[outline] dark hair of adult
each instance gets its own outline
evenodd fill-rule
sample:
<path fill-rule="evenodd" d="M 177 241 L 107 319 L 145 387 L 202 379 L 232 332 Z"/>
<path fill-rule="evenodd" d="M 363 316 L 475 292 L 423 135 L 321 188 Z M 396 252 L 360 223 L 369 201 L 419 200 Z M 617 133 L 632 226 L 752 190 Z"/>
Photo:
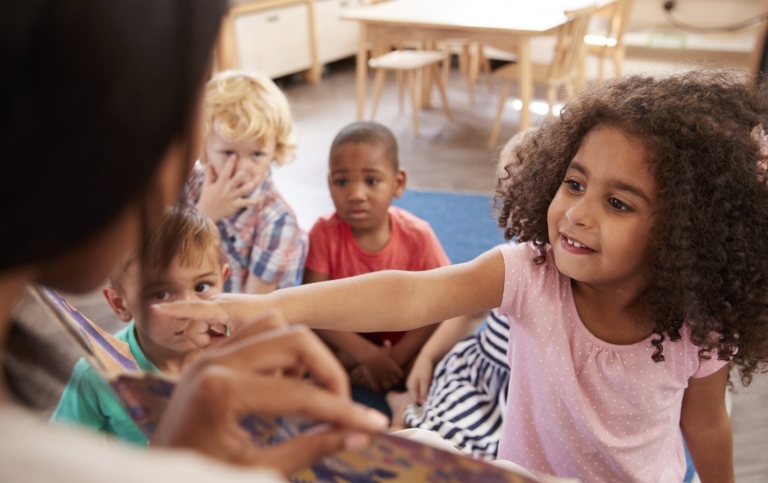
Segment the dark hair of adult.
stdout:
<path fill-rule="evenodd" d="M 379 123 L 367 121 L 358 121 L 345 126 L 336 136 L 333 141 L 330 151 L 331 154 L 342 145 L 350 143 L 361 143 L 379 147 L 384 150 L 385 156 L 391 163 L 396 173 L 399 169 L 398 147 L 396 139 L 391 131 L 385 126 Z"/>
<path fill-rule="evenodd" d="M 680 341 L 683 324 L 690 328 L 692 342 L 701 347 L 701 356 L 730 359 L 740 367 L 742 383 L 749 384 L 754 370 L 764 370 L 768 361 L 768 177 L 765 170 L 765 157 L 752 130 L 768 130 L 768 90 L 764 84 L 753 84 L 733 73 L 704 71 L 658 79 L 635 75 L 590 88 L 566 105 L 559 118 L 547 122 L 523 141 L 512 161 L 520 165 L 506 167 L 510 177 L 499 183 L 500 225 L 506 228 L 506 237 L 519 236 L 521 241 L 531 241 L 540 247 L 538 262 L 543 262 L 548 239 L 547 209 L 585 135 L 598 125 L 613 126 L 638 139 L 645 148 L 657 184 L 658 192 L 653 228 L 650 234 L 653 256 L 651 282 L 643 294 L 644 318 L 654 331 L 655 361 L 663 361 L 663 341 Z"/>
<path fill-rule="evenodd" d="M 94 236 L 146 190 L 171 140 L 191 140 L 197 97 L 210 64 L 210 55 L 226 5 L 225 0 L 4 0 L 0 5 L 0 64 L 4 67 L 0 82 L 0 177 L 4 182 L 0 194 L 0 271 L 56 257 Z"/>

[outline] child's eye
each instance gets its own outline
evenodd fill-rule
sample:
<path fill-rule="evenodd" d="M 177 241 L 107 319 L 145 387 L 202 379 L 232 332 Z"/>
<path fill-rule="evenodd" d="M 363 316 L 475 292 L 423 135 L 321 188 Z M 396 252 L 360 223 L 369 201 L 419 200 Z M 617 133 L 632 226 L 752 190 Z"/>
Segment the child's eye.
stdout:
<path fill-rule="evenodd" d="M 253 153 L 252 152 L 253 157 L 258 158 L 265 156 L 265 153 L 263 152 L 258 151 Z"/>
<path fill-rule="evenodd" d="M 380 181 L 380 180 L 372 178 L 368 178 L 367 180 L 366 178 L 366 183 L 371 186 L 376 186 Z"/>
<path fill-rule="evenodd" d="M 572 180 L 565 180 L 564 182 L 570 191 L 575 192 L 580 192 L 584 191 L 584 187 L 578 182 L 574 180 L 570 179 Z"/>
<path fill-rule="evenodd" d="M 166 291 L 160 291 L 162 292 L 157 292 L 153 294 L 153 298 L 156 300 L 162 301 L 167 300 L 170 298 L 170 293 Z"/>
<path fill-rule="evenodd" d="M 195 292 L 200 293 L 206 293 L 212 288 L 212 284 L 205 282 L 201 283 L 200 283 L 195 286 Z"/>
<path fill-rule="evenodd" d="M 347 180 L 345 179 L 337 179 L 332 181 L 335 186 L 342 187 L 346 186 L 347 182 Z"/>
<path fill-rule="evenodd" d="M 235 151 L 228 150 L 224 150 L 226 151 L 222 151 L 222 155 L 223 154 L 228 157 L 236 153 L 233 152 Z"/>
<path fill-rule="evenodd" d="M 611 198 L 607 201 L 613 210 L 623 212 L 628 212 L 632 211 L 631 207 L 619 200 L 615 198 Z"/>

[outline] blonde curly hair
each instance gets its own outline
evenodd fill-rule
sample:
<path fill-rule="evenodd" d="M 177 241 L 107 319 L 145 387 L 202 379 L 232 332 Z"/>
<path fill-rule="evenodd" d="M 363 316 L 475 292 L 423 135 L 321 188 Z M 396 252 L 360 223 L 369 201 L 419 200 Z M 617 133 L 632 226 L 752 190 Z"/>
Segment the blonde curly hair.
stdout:
<path fill-rule="evenodd" d="M 272 80 L 260 73 L 230 70 L 217 73 L 205 86 L 203 118 L 204 126 L 203 139 L 207 140 L 213 131 L 215 125 L 219 135 L 230 141 L 259 141 L 263 143 L 275 143 L 275 164 L 281 165 L 293 159 L 296 143 L 291 113 L 286 97 Z M 206 149 L 201 149 L 200 158 L 201 163 L 208 163 Z"/>

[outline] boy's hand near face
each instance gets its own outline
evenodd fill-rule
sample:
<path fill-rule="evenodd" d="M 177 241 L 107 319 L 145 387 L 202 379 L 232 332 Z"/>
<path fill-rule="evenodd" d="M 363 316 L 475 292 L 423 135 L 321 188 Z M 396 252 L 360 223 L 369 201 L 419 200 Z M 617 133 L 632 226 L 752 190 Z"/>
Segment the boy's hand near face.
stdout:
<path fill-rule="evenodd" d="M 196 208 L 215 222 L 232 216 L 242 209 L 254 205 L 261 197 L 252 194 L 255 189 L 263 180 L 261 176 L 255 176 L 247 170 L 242 169 L 236 170 L 237 160 L 236 155 L 231 155 L 226 160 L 220 173 L 216 172 L 215 168 L 209 163 L 205 165 L 205 176 L 199 199 Z"/>

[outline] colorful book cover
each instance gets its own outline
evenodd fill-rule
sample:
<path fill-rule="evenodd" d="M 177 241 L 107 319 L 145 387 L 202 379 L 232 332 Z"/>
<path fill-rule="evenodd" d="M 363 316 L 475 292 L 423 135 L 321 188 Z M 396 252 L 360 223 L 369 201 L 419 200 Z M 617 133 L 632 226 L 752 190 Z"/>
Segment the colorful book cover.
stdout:
<path fill-rule="evenodd" d="M 388 433 L 380 433 L 373 436 L 371 444 L 362 450 L 349 450 L 336 453 L 289 477 L 293 483 L 411 483 L 415 482 L 436 483 L 460 483 L 470 481 L 481 481 L 485 483 L 525 483 L 535 481 L 524 476 L 479 460 L 429 446 Z M 175 387 L 175 380 L 169 377 L 141 372 L 126 343 L 118 340 L 92 322 L 54 291 L 36 286 L 36 294 L 53 312 L 56 318 L 75 339 L 89 362 L 110 385 L 123 403 L 131 417 L 150 440 Z M 241 420 L 241 425 L 251 433 L 254 444 L 259 446 L 279 443 L 310 429 L 317 430 L 319 425 L 291 416 L 275 418 L 249 414 Z"/>

